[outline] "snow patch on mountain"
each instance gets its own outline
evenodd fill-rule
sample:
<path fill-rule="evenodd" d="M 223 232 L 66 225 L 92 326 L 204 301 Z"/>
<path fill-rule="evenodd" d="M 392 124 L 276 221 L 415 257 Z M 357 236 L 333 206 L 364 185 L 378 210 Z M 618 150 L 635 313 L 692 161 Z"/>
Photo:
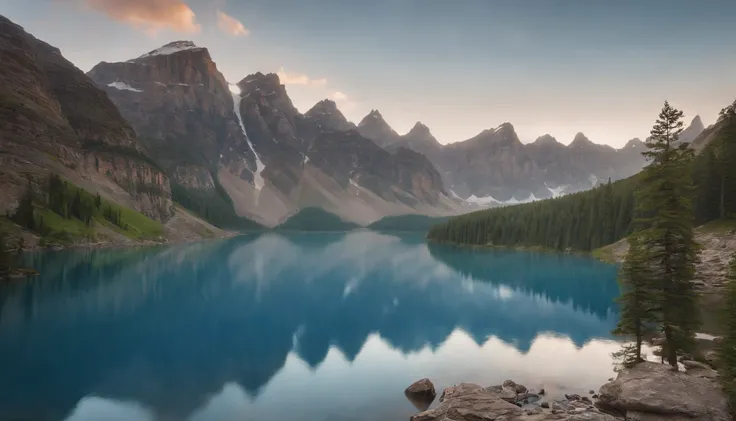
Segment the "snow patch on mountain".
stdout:
<path fill-rule="evenodd" d="M 123 90 L 137 92 L 143 92 L 143 90 L 136 89 L 129 85 L 123 82 L 113 82 L 107 85 L 107 86 L 123 91 Z"/>
<path fill-rule="evenodd" d="M 566 189 L 570 187 L 569 185 L 559 185 L 558 187 L 554 188 L 550 188 L 547 183 L 548 182 L 544 182 L 545 186 L 549 191 L 552 195 L 553 198 L 559 197 L 565 194 Z"/>
<path fill-rule="evenodd" d="M 187 41 L 181 41 L 177 42 L 174 42 L 152 51 L 137 58 L 142 59 L 154 56 L 161 55 L 168 55 L 176 53 L 183 51 L 192 50 L 202 50 L 203 48 L 196 46 L 193 42 Z"/>
<path fill-rule="evenodd" d="M 264 167 L 250 139 L 247 134 L 240 111 L 240 105 L 242 98 L 240 94 L 235 92 L 231 92 L 233 100 L 234 111 L 243 134 L 244 135 L 249 146 L 254 154 L 256 162 L 256 170 L 254 173 L 254 182 L 256 189 L 260 192 L 264 186 L 265 182 L 261 174 Z"/>
<path fill-rule="evenodd" d="M 465 200 L 466 202 L 478 205 L 485 206 L 496 204 L 504 206 L 520 204 L 533 202 L 539 200 L 532 192 L 526 199 L 519 200 L 514 197 L 505 201 L 498 200 L 491 196 L 479 197 L 472 195 Z"/>

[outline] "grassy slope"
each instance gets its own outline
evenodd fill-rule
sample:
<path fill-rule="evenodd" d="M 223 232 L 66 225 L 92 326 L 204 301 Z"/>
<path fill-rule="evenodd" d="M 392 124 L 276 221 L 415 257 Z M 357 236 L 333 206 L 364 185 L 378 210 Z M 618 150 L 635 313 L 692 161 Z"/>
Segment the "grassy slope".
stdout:
<path fill-rule="evenodd" d="M 81 221 L 72 217 L 66 218 L 54 212 L 40 204 L 36 204 L 35 217 L 38 224 L 43 219 L 43 228 L 41 233 L 41 245 L 63 245 L 87 241 L 97 241 L 104 240 L 106 236 L 102 231 L 110 230 L 131 240 L 138 240 L 157 239 L 166 233 L 163 225 L 134 210 L 102 198 L 100 208 L 92 219 L 92 223 L 88 226 Z M 104 218 L 102 210 L 109 207 L 115 212 L 120 212 L 123 227 L 116 225 Z M 88 200 L 94 200 L 95 196 L 83 189 L 67 181 L 67 186 L 70 195 L 74 195 L 78 190 L 82 197 Z"/>

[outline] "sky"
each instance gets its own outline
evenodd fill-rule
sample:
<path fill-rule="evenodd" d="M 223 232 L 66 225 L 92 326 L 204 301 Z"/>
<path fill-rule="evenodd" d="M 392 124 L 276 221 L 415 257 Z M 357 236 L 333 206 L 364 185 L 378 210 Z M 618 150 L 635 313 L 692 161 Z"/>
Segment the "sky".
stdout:
<path fill-rule="evenodd" d="M 332 98 L 347 118 L 357 124 L 371 109 L 378 109 L 390 125 L 400 133 L 406 133 L 418 120 L 427 125 L 442 144 L 460 141 L 510 121 L 524 143 L 548 133 L 567 145 L 579 131 L 595 142 L 620 147 L 633 137 L 646 138 L 665 99 L 684 112 L 687 123 L 698 113 L 706 125 L 715 122 L 719 110 L 736 99 L 736 0 L 727 0 L 169 0 L 0 0 L 0 13 L 24 27 L 30 33 L 60 48 L 65 57 L 86 72 L 101 61 L 126 61 L 175 40 L 191 40 L 208 50 L 227 80 L 234 83 L 255 72 L 278 73 L 296 107 L 304 113 L 321 99 Z"/>

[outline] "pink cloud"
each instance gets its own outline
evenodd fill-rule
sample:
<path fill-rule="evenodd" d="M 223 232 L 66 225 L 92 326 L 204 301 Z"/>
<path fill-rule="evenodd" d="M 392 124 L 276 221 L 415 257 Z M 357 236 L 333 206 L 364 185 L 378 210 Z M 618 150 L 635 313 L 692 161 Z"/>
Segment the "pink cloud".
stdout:
<path fill-rule="evenodd" d="M 84 0 L 88 6 L 97 11 L 105 14 L 118 21 L 126 23 L 150 33 L 154 34 L 163 29 L 168 29 L 179 32 L 194 33 L 201 31 L 201 26 L 197 23 L 195 14 L 189 6 L 180 0 Z"/>
<path fill-rule="evenodd" d="M 217 12 L 218 18 L 218 26 L 221 31 L 230 35 L 235 36 L 245 36 L 249 35 L 249 31 L 240 21 L 225 13 L 218 10 Z"/>
<path fill-rule="evenodd" d="M 283 67 L 278 70 L 277 74 L 282 84 L 286 84 L 316 86 L 324 86 L 328 83 L 326 78 L 314 79 L 305 74 L 295 73 L 289 73 L 285 71 Z"/>

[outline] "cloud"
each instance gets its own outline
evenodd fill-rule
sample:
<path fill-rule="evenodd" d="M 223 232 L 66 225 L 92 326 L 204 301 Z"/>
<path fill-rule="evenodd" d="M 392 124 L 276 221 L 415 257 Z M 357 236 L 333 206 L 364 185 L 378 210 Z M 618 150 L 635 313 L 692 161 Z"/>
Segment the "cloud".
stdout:
<path fill-rule="evenodd" d="M 282 66 L 278 71 L 277 74 L 282 84 L 302 85 L 313 86 L 324 86 L 328 83 L 326 78 L 312 79 L 308 76 L 304 74 L 296 73 L 287 73 Z"/>
<path fill-rule="evenodd" d="M 217 11 L 218 21 L 218 26 L 221 31 L 230 35 L 235 36 L 245 36 L 249 35 L 249 31 L 240 21 L 225 13 L 219 10 Z"/>
<path fill-rule="evenodd" d="M 353 110 L 357 105 L 357 103 L 351 99 L 348 95 L 340 91 L 335 91 L 330 93 L 328 97 L 336 102 L 342 110 L 347 111 Z"/>
<path fill-rule="evenodd" d="M 150 34 L 154 34 L 163 29 L 168 29 L 179 32 L 194 33 L 201 31 L 201 26 L 197 23 L 195 14 L 189 6 L 180 0 L 84 0 L 87 5 L 97 11 L 105 14 L 118 21 L 126 23 L 143 30 Z"/>
<path fill-rule="evenodd" d="M 332 92 L 329 97 L 331 98 L 330 99 L 337 101 L 343 101 L 348 99 L 348 95 L 344 93 L 339 91 Z"/>

